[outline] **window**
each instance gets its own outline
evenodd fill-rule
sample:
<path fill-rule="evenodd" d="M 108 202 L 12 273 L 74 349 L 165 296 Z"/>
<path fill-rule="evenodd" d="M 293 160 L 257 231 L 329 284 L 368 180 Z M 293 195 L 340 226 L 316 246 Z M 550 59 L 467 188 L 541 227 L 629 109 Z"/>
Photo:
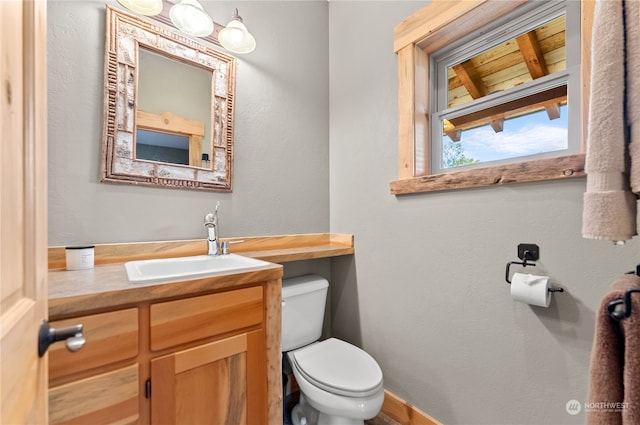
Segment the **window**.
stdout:
<path fill-rule="evenodd" d="M 581 95 L 581 87 L 588 86 L 589 43 L 593 4 L 574 2 L 504 1 L 457 1 L 435 0 L 395 27 L 395 46 L 399 64 L 399 180 L 391 182 L 391 193 L 398 194 L 583 176 L 584 157 L 581 133 L 585 120 L 587 99 L 586 92 Z"/>
<path fill-rule="evenodd" d="M 531 10 L 523 7 L 498 20 L 491 30 L 484 28 L 431 55 L 431 66 L 434 71 L 432 95 L 431 168 L 434 173 L 482 167 L 489 163 L 496 164 L 558 156 L 580 152 L 579 108 L 568 108 L 568 87 L 579 87 L 579 38 L 566 38 L 567 26 L 570 32 L 579 31 L 580 13 L 579 3 L 554 2 L 537 5 Z M 572 90 L 572 102 L 579 106 L 579 90 Z"/>

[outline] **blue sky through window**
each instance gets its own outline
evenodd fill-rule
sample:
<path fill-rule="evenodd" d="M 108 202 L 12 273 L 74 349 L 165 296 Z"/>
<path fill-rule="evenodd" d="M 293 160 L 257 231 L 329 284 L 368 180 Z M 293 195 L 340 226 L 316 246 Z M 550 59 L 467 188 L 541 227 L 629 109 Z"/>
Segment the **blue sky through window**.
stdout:
<path fill-rule="evenodd" d="M 466 157 L 485 162 L 518 157 L 547 152 L 568 149 L 568 128 L 567 105 L 561 105 L 560 110 L 560 117 L 554 120 L 550 120 L 545 110 L 505 120 L 502 132 L 497 133 L 488 125 L 462 131 L 460 143 Z M 443 136 L 444 145 L 455 143 L 447 136 Z"/>

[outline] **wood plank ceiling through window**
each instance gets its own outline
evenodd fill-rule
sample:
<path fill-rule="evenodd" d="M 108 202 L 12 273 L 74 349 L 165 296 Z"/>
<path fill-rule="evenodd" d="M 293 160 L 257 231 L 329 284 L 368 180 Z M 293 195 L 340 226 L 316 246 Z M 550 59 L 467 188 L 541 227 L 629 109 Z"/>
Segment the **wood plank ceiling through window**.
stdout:
<path fill-rule="evenodd" d="M 504 42 L 469 59 L 448 68 L 448 108 L 456 107 L 495 92 L 511 88 L 566 68 L 565 41 L 565 17 L 563 15 L 528 32 Z M 470 114 L 445 122 L 444 133 L 454 141 L 460 141 L 460 131 L 488 124 L 497 132 L 502 131 L 505 119 L 534 112 L 545 109 L 550 120 L 560 118 L 560 106 L 567 103 L 566 86 L 563 90 L 551 89 L 548 94 L 540 96 L 528 96 L 530 104 L 519 104 L 517 110 L 513 111 L 511 102 L 502 107 L 493 107 L 479 113 Z"/>

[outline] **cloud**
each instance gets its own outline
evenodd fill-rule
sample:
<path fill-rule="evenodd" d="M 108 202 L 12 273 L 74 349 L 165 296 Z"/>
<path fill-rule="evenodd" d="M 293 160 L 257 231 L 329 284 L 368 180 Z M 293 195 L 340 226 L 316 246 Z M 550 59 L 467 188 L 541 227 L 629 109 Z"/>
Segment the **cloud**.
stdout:
<path fill-rule="evenodd" d="M 521 127 L 511 130 L 507 128 L 502 132 L 496 133 L 488 126 L 474 129 L 463 132 L 461 141 L 466 155 L 484 162 L 488 161 L 529 155 L 566 149 L 568 145 L 568 129 L 544 124 L 525 124 Z"/>

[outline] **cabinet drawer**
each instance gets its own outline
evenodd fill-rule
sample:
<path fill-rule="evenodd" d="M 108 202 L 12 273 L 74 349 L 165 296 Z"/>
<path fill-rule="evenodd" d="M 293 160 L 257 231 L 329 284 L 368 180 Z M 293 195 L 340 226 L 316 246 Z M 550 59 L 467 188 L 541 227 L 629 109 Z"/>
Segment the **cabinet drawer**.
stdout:
<path fill-rule="evenodd" d="M 242 289 L 151 305 L 150 312 L 150 348 L 154 351 L 240 329 L 262 323 L 264 314 L 263 303 L 263 286 L 256 286 Z"/>
<path fill-rule="evenodd" d="M 136 357 L 138 352 L 138 308 L 123 310 L 80 317 L 52 322 L 51 326 L 55 328 L 67 326 L 80 323 L 84 325 L 83 332 L 86 339 L 85 345 L 75 353 L 69 352 L 63 342 L 51 345 L 49 352 L 49 377 L 50 383 L 57 378 L 77 372 L 86 370 L 123 360 Z"/>
<path fill-rule="evenodd" d="M 90 424 L 94 425 L 111 424 L 123 425 L 136 423 L 139 416 L 139 404 L 138 395 L 139 381 L 138 365 L 133 365 L 128 367 L 55 387 L 49 389 L 49 421 L 50 425 L 61 424 Z"/>

